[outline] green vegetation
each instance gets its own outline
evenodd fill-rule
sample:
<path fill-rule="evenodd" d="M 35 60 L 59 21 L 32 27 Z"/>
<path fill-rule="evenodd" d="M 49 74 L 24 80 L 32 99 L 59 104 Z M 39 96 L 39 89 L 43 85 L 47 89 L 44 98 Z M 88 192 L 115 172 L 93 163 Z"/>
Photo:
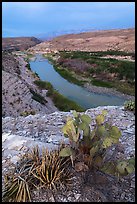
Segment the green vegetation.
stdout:
<path fill-rule="evenodd" d="M 78 58 L 83 60 L 87 62 L 91 65 L 91 67 L 88 71 L 90 74 L 90 72 L 95 73 L 100 73 L 101 75 L 101 72 L 110 73 L 117 73 L 119 79 L 123 79 L 125 77 L 128 79 L 132 79 L 132 81 L 135 77 L 135 64 L 134 62 L 118 60 L 116 59 L 107 59 L 99 58 L 100 54 L 99 54 L 100 52 L 96 52 L 95 54 L 90 52 L 83 52 L 77 51 L 79 52 L 75 52 L 67 53 L 61 52 L 61 57 L 64 58 L 76 59 Z M 105 53 L 106 56 L 106 52 L 102 52 L 101 57 L 102 55 L 103 57 L 103 53 Z M 94 63 L 95 67 L 93 68 L 92 66 Z M 130 53 L 126 54 L 129 55 L 129 54 Z M 117 54 L 118 55 L 119 51 Z"/>
<path fill-rule="evenodd" d="M 72 59 L 72 57 L 77 58 L 89 58 L 89 54 L 91 56 L 96 56 L 100 57 L 108 55 L 114 55 L 119 56 L 117 55 L 126 56 L 133 56 L 136 54 L 132 53 L 128 53 L 123 51 L 109 50 L 107 51 L 98 51 L 94 52 L 78 51 L 60 51 L 62 57 L 63 56 L 65 58 L 67 58 L 71 56 Z"/>
<path fill-rule="evenodd" d="M 44 97 L 39 94 L 35 92 L 31 89 L 30 88 L 30 92 L 33 94 L 32 99 L 33 99 L 38 102 L 42 104 L 43 105 L 45 105 L 47 102 Z"/>
<path fill-rule="evenodd" d="M 124 104 L 125 111 L 126 110 L 133 111 L 135 114 L 135 101 L 129 100 L 131 101 L 126 101 Z"/>
<path fill-rule="evenodd" d="M 35 115 L 36 114 L 34 110 L 30 110 L 26 111 L 22 112 L 21 111 L 20 116 L 24 116 L 25 117 L 29 115 Z"/>
<path fill-rule="evenodd" d="M 114 86 L 110 84 L 112 83 L 111 82 L 103 81 L 95 79 L 92 79 L 91 81 L 92 85 L 103 87 L 111 88 Z"/>
<path fill-rule="evenodd" d="M 36 78 L 40 79 L 39 75 L 35 72 L 32 72 L 33 77 Z"/>
<path fill-rule="evenodd" d="M 114 88 L 118 91 L 122 92 L 122 93 L 131 95 L 135 95 L 135 62 L 113 59 L 110 58 L 106 59 L 100 58 L 100 57 L 108 55 L 113 55 L 120 56 L 118 55 L 129 56 L 134 56 L 134 53 L 128 53 L 119 51 L 115 51 L 111 50 L 113 51 L 98 52 L 94 52 L 72 51 L 60 51 L 59 54 L 60 58 L 57 60 L 50 55 L 46 55 L 47 58 L 51 61 L 54 66 L 55 70 L 63 77 L 69 81 L 78 85 L 82 86 L 88 81 L 92 84 L 98 86 L 100 86 L 110 88 Z M 89 65 L 88 69 L 83 67 L 83 72 L 78 69 L 74 69 L 76 61 L 73 63 L 72 59 L 76 59 L 78 63 L 82 62 L 78 60 L 81 60 Z M 66 60 L 70 62 L 71 66 L 67 67 L 65 63 L 67 61 Z M 79 80 L 81 76 L 82 80 Z"/>
<path fill-rule="evenodd" d="M 26 66 L 28 69 L 29 70 L 31 71 L 31 68 L 29 63 L 27 63 Z"/>
<path fill-rule="evenodd" d="M 77 79 L 75 75 L 74 77 L 74 73 L 71 73 L 73 72 L 69 70 L 69 71 L 63 68 L 57 63 L 55 62 L 51 56 L 52 55 L 46 54 L 48 55 L 43 54 L 43 57 L 45 57 L 51 62 L 54 67 L 54 68 L 60 75 L 71 83 L 73 83 L 77 85 L 82 86 L 84 85 L 84 81 L 82 80 Z"/>
<path fill-rule="evenodd" d="M 68 159 L 60 158 L 59 154 L 59 150 L 49 151 L 43 148 L 42 155 L 40 155 L 38 146 L 37 146 L 32 149 L 32 151 L 27 153 L 21 157 L 21 159 L 18 164 L 15 168 L 11 174 L 5 175 L 5 188 L 3 194 L 3 201 L 6 202 L 31 202 L 32 196 L 31 194 L 33 190 L 50 188 L 51 190 L 54 189 L 56 190 L 59 186 L 65 185 L 69 185 L 71 182 L 71 175 L 68 166 L 70 163 L 70 159 Z"/>
<path fill-rule="evenodd" d="M 114 84 L 113 82 L 113 87 L 117 90 L 125 94 L 133 95 L 134 97 L 135 93 L 135 85 L 131 85 L 130 83 L 126 82 L 121 82 L 117 80 L 116 80 Z"/>
<path fill-rule="evenodd" d="M 24 58 L 25 60 L 25 61 L 29 63 L 30 59 L 34 57 L 34 55 L 32 54 L 26 54 L 28 55 Z"/>
<path fill-rule="evenodd" d="M 73 101 L 70 100 L 65 97 L 59 93 L 55 90 L 54 89 L 52 85 L 49 82 L 37 80 L 33 82 L 41 89 L 46 89 L 48 90 L 47 95 L 48 96 L 51 98 L 57 108 L 62 111 L 76 110 L 82 112 L 80 111 L 84 111 L 84 109 Z"/>
<path fill-rule="evenodd" d="M 34 55 L 29 53 L 28 55 L 27 53 L 27 58 L 29 59 L 34 57 Z"/>
<path fill-rule="evenodd" d="M 76 84 L 80 86 L 84 85 L 84 82 L 80 80 L 78 80 L 78 79 L 74 77 L 72 73 L 65 69 L 63 69 L 54 65 L 55 70 L 64 78 L 68 80 L 70 82 Z"/>
<path fill-rule="evenodd" d="M 39 78 L 39 76 L 36 72 L 32 72 L 33 77 L 35 78 Z M 26 66 L 28 70 L 32 71 L 30 65 L 28 60 Z"/>
<path fill-rule="evenodd" d="M 70 156 L 72 163 L 73 168 L 75 166 L 74 162 L 80 161 L 84 164 L 95 169 L 99 169 L 105 172 L 106 173 L 112 174 L 116 176 L 125 176 L 135 171 L 135 160 L 134 158 L 128 159 L 130 160 L 117 161 L 115 157 L 112 156 L 111 161 L 105 161 L 105 156 L 108 148 L 110 148 L 114 143 L 115 145 L 120 142 L 119 141 L 120 136 L 121 138 L 121 133 L 119 129 L 115 126 L 105 122 L 105 116 L 107 113 L 106 109 L 101 112 L 103 113 L 96 116 L 95 121 L 96 123 L 93 130 L 91 131 L 90 127 L 91 119 L 88 115 L 84 114 L 77 113 L 75 110 L 73 113 L 73 118 L 68 116 L 66 124 L 63 126 L 62 130 L 64 134 L 65 137 L 69 138 L 70 142 L 70 144 L 65 147 L 62 148 L 60 152 L 60 157 L 68 157 Z"/>

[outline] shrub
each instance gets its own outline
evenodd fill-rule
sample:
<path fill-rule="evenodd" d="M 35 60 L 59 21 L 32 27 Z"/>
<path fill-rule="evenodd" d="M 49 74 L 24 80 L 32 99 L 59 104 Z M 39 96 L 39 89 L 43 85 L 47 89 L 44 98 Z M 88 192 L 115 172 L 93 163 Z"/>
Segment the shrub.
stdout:
<path fill-rule="evenodd" d="M 69 185 L 71 182 L 72 176 L 69 170 L 68 165 L 70 164 L 69 159 L 60 158 L 59 153 L 60 150 L 49 151 L 43 148 L 42 155 L 40 155 L 38 146 L 37 146 L 33 148 L 31 152 L 29 152 L 22 156 L 20 161 L 14 170 L 11 174 L 6 174 L 5 177 L 5 188 L 3 194 L 3 201 L 10 202 L 31 202 L 31 194 L 32 190 L 36 188 L 38 189 L 45 188 L 56 189 L 61 186 L 64 185 Z"/>
<path fill-rule="evenodd" d="M 50 90 L 54 88 L 53 87 L 49 82 L 39 80 L 35 80 L 34 82 L 38 87 L 42 89 L 46 89 Z"/>
<path fill-rule="evenodd" d="M 133 111 L 135 114 L 135 101 L 129 100 L 131 101 L 126 101 L 124 104 L 124 109 L 126 110 Z"/>
<path fill-rule="evenodd" d="M 45 105 L 47 102 L 45 98 L 39 94 L 35 92 L 31 89 L 30 88 L 30 92 L 33 94 L 32 99 L 33 99 L 38 102 L 42 104 L 43 105 Z"/>
<path fill-rule="evenodd" d="M 27 63 L 26 66 L 28 69 L 29 70 L 31 71 L 31 68 L 29 63 Z"/>
<path fill-rule="evenodd" d="M 34 110 L 28 110 L 30 111 L 25 111 L 20 113 L 20 116 L 25 116 L 25 117 L 29 115 L 35 115 L 36 114 Z"/>
<path fill-rule="evenodd" d="M 93 85 L 98 86 L 110 88 L 114 87 L 111 85 L 111 82 L 103 81 L 96 79 L 92 79 L 91 82 Z"/>
<path fill-rule="evenodd" d="M 101 169 L 102 171 L 111 173 L 115 175 L 126 175 L 134 171 L 134 162 L 133 164 L 134 159 L 125 161 L 118 161 L 108 162 L 110 163 L 105 162 L 104 157 L 107 149 L 111 147 L 113 144 L 117 144 L 121 135 L 121 133 L 117 126 L 109 125 L 111 124 L 105 122 L 105 116 L 108 112 L 104 110 L 101 114 L 97 115 L 95 120 L 96 122 L 94 129 L 91 132 L 90 125 L 91 119 L 88 115 L 84 114 L 79 114 L 75 111 L 73 112 L 74 116 L 74 120 L 72 117 L 68 117 L 66 123 L 62 129 L 63 132 L 65 137 L 69 138 L 70 142 L 70 146 L 61 149 L 60 154 L 61 157 L 66 157 L 70 156 L 72 161 L 72 165 L 75 166 L 74 165 L 73 161 L 78 157 L 79 154 L 79 159 L 83 157 L 83 162 L 87 163 L 90 167 L 97 169 Z M 82 155 L 86 155 L 86 157 L 84 156 Z"/>
<path fill-rule="evenodd" d="M 35 78 L 39 78 L 39 75 L 35 72 L 32 73 L 32 74 Z"/>

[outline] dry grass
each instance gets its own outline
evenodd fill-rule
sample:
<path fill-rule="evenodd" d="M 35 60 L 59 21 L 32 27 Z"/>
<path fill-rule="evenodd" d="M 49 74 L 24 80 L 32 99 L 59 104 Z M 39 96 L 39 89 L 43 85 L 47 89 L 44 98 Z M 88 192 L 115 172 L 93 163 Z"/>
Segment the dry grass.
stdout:
<path fill-rule="evenodd" d="M 56 190 L 64 185 L 69 185 L 71 182 L 72 176 L 69 170 L 70 159 L 63 158 L 59 157 L 59 150 L 50 151 L 43 149 L 42 154 L 41 156 L 39 150 L 38 146 L 33 148 L 31 152 L 26 153 L 21 159 L 14 171 L 14 172 L 9 175 L 5 175 L 5 186 L 3 194 L 3 201 L 10 202 L 31 202 L 31 192 L 35 189 L 45 188 L 54 189 Z"/>

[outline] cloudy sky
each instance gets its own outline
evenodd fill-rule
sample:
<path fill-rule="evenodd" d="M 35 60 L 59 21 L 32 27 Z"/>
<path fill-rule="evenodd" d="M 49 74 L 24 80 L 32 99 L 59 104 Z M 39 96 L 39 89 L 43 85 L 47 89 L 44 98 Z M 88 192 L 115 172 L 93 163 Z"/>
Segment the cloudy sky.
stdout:
<path fill-rule="evenodd" d="M 135 27 L 135 2 L 2 2 L 2 36 L 5 37 L 30 36 L 35 36 L 44 34 L 49 33 L 65 31 L 65 32 L 81 30 L 101 30 L 123 28 L 131 28 Z"/>

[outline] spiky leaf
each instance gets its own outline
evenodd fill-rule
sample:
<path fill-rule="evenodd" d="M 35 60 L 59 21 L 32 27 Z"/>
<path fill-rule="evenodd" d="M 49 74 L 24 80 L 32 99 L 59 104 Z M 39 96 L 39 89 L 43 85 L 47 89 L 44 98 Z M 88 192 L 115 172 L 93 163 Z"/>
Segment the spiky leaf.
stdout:
<path fill-rule="evenodd" d="M 71 156 L 73 153 L 72 149 L 70 147 L 66 147 L 62 149 L 61 150 L 59 154 L 59 156 L 64 157 Z"/>
<path fill-rule="evenodd" d="M 103 162 L 103 158 L 101 156 L 97 156 L 94 160 L 94 165 L 97 167 L 101 167 Z"/>
<path fill-rule="evenodd" d="M 121 135 L 121 133 L 118 127 L 114 126 L 112 126 L 110 130 L 110 137 L 114 138 L 119 139 Z"/>
<path fill-rule="evenodd" d="M 85 114 L 81 115 L 80 117 L 82 121 L 87 123 L 90 124 L 91 120 L 90 116 L 89 116 Z"/>
<path fill-rule="evenodd" d="M 134 172 L 135 168 L 134 165 L 130 164 L 127 166 L 126 165 L 126 169 L 129 174 L 132 174 L 130 173 Z"/>
<path fill-rule="evenodd" d="M 68 138 L 69 137 L 68 134 L 64 134 L 64 137 Z"/>
<path fill-rule="evenodd" d="M 83 131 L 83 136 L 87 136 L 85 137 L 89 136 L 90 132 L 90 127 L 88 125 Z"/>
<path fill-rule="evenodd" d="M 75 118 L 78 117 L 78 114 L 74 109 L 73 114 Z"/>
<path fill-rule="evenodd" d="M 101 137 L 105 135 L 106 135 L 107 132 L 106 131 L 105 127 L 102 125 L 98 127 L 97 130 L 97 134 Z"/>
<path fill-rule="evenodd" d="M 133 165 L 134 167 L 135 165 L 135 158 L 132 158 L 128 160 L 128 163 Z"/>
<path fill-rule="evenodd" d="M 112 126 L 108 123 L 105 123 L 105 127 L 106 129 L 110 129 L 111 127 Z"/>
<path fill-rule="evenodd" d="M 71 129 L 71 123 L 73 123 L 73 121 L 67 121 L 67 123 L 63 126 L 62 131 L 64 134 L 68 134 L 68 130 Z"/>
<path fill-rule="evenodd" d="M 102 124 L 104 121 L 105 120 L 104 115 L 101 114 L 96 117 L 96 121 L 98 125 Z"/>
<path fill-rule="evenodd" d="M 103 167 L 100 168 L 100 170 L 108 174 L 110 174 L 115 175 L 116 171 L 116 165 L 112 162 L 108 162 L 104 164 Z"/>
<path fill-rule="evenodd" d="M 108 110 L 103 110 L 102 113 L 105 117 L 106 116 L 108 112 L 106 111 Z"/>
<path fill-rule="evenodd" d="M 116 167 L 117 167 L 118 172 L 121 174 L 125 174 L 126 172 L 127 162 L 126 161 L 122 161 L 118 163 Z"/>
<path fill-rule="evenodd" d="M 87 129 L 85 128 L 89 125 L 87 123 L 83 122 L 79 125 L 80 130 L 81 129 L 82 130 Z"/>
<path fill-rule="evenodd" d="M 98 150 L 98 146 L 94 146 L 96 147 L 92 147 L 90 150 L 90 156 L 93 157 Z"/>
<path fill-rule="evenodd" d="M 102 147 L 106 149 L 107 148 L 111 146 L 112 144 L 112 139 L 108 137 L 106 137 L 103 142 L 102 145 Z"/>
<path fill-rule="evenodd" d="M 71 119 L 67 121 L 66 125 L 63 126 L 62 130 L 65 135 L 68 135 L 70 140 L 75 140 L 73 141 L 77 142 L 79 136 L 80 135 L 76 134 L 76 129 L 73 123 L 73 119 L 72 121 Z"/>
<path fill-rule="evenodd" d="M 91 141 L 93 139 L 96 134 L 96 130 L 95 129 L 90 133 Z"/>

